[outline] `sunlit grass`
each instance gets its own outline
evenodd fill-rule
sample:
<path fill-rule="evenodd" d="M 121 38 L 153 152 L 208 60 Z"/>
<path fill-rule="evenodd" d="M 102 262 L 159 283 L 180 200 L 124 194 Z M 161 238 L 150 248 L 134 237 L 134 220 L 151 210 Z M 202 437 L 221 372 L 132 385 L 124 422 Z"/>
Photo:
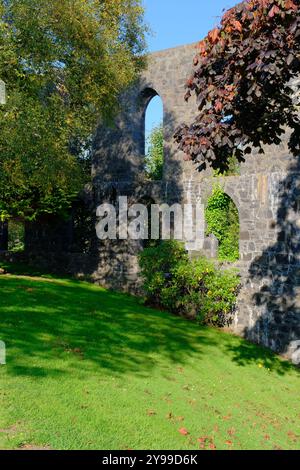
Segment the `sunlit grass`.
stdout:
<path fill-rule="evenodd" d="M 54 449 L 196 449 L 200 447 L 210 449 L 300 449 L 300 427 L 299 374 L 297 370 L 268 351 L 225 333 L 205 328 L 165 313 L 146 308 L 135 298 L 107 291 L 92 285 L 75 281 L 9 276 L 0 276 L 0 340 L 5 341 L 7 348 L 7 366 L 0 366 L 0 448 L 47 447 Z"/>

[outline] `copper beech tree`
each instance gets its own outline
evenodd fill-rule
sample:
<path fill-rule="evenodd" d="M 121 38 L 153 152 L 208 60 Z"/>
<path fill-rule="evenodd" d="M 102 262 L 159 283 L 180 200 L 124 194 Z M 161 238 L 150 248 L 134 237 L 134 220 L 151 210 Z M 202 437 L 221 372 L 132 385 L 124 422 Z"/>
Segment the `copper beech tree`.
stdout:
<path fill-rule="evenodd" d="M 245 160 L 245 155 L 251 153 L 254 146 L 263 154 L 263 146 L 267 144 L 280 144 L 282 135 L 287 128 L 291 129 L 289 144 L 290 149 L 295 155 L 299 154 L 300 144 L 300 131 L 299 110 L 296 91 L 292 81 L 300 71 L 300 49 L 299 45 L 300 31 L 300 0 L 246 0 L 225 13 L 218 27 L 209 32 L 208 36 L 197 45 L 197 53 L 194 59 L 194 71 L 187 83 L 186 101 L 195 93 L 199 112 L 191 126 L 183 125 L 176 130 L 175 138 L 180 147 L 185 153 L 185 159 L 194 161 L 201 169 L 207 166 L 223 171 L 227 169 L 229 160 L 233 153 L 240 162 Z"/>

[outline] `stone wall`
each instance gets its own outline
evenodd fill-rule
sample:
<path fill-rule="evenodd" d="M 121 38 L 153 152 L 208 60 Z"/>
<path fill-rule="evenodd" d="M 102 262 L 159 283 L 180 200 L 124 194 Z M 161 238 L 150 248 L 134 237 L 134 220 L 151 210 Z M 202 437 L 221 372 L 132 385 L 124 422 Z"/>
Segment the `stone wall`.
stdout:
<path fill-rule="evenodd" d="M 299 252 L 300 234 L 299 209 L 300 202 L 299 185 L 299 162 L 291 156 L 285 143 L 277 147 L 268 147 L 264 156 L 253 153 L 241 167 L 240 176 L 219 178 L 219 183 L 233 200 L 238 208 L 240 220 L 240 260 L 236 264 L 241 273 L 242 285 L 236 317 L 232 328 L 235 332 L 296 360 L 300 345 Z M 97 206 L 104 202 L 116 202 L 118 195 L 128 196 L 130 202 L 139 202 L 149 198 L 155 203 L 194 202 L 205 203 L 212 190 L 215 180 L 209 171 L 199 172 L 194 165 L 183 160 L 183 155 L 177 148 L 173 138 L 176 127 L 183 122 L 189 123 L 197 112 L 196 102 L 192 98 L 187 104 L 184 100 L 184 88 L 195 53 L 195 45 L 190 45 L 151 54 L 146 72 L 120 99 L 121 110 L 113 128 L 99 126 L 94 143 L 94 155 L 92 173 L 93 203 L 89 210 L 95 211 Z M 143 247 L 141 242 L 125 241 L 100 242 L 94 232 L 89 252 L 83 255 L 73 253 L 71 260 L 65 261 L 70 271 L 89 275 L 94 281 L 109 287 L 136 292 L 139 288 L 137 255 Z M 164 107 L 164 125 L 165 159 L 163 181 L 154 183 L 146 181 L 144 173 L 145 115 L 149 102 L 157 94 L 161 97 Z M 27 247 L 30 252 L 35 252 L 33 244 L 28 241 Z M 62 245 L 60 251 L 67 251 Z"/>

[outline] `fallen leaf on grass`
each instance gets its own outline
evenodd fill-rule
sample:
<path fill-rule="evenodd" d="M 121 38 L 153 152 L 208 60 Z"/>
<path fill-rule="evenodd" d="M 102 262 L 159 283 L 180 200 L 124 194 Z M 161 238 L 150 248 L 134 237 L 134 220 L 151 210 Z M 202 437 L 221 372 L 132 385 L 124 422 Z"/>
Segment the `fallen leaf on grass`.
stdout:
<path fill-rule="evenodd" d="M 189 433 L 186 428 L 180 428 L 178 432 L 183 435 L 185 436 L 189 435 Z"/>
<path fill-rule="evenodd" d="M 214 443 L 214 439 L 213 438 L 208 436 L 204 436 L 197 439 L 197 440 L 200 444 L 200 449 L 204 449 L 203 450 L 207 449 L 208 446 L 210 448 L 208 449 L 215 450 L 216 448 L 216 447 Z"/>
<path fill-rule="evenodd" d="M 231 447 L 232 445 L 233 447 L 233 442 L 229 440 L 228 440 L 224 443 L 227 445 Z"/>
<path fill-rule="evenodd" d="M 231 419 L 231 415 L 227 415 L 229 416 L 224 416 L 223 419 L 224 420 L 226 421 Z"/>

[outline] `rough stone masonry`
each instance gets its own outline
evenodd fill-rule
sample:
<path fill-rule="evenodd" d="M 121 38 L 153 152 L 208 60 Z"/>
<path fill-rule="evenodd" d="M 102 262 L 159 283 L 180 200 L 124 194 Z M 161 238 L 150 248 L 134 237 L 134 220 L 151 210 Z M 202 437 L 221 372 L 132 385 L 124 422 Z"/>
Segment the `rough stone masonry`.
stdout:
<path fill-rule="evenodd" d="M 237 206 L 240 220 L 240 260 L 237 264 L 241 273 L 243 286 L 239 298 L 239 304 L 233 328 L 235 332 L 288 356 L 299 363 L 300 335 L 300 266 L 299 262 L 300 244 L 300 218 L 299 161 L 288 152 L 287 144 L 266 148 L 266 155 L 252 154 L 242 166 L 238 176 L 220 178 L 221 185 Z M 122 99 L 123 110 L 117 120 L 115 130 L 99 128 L 96 139 L 93 167 L 93 180 L 96 204 L 101 203 L 105 194 L 115 197 L 119 194 L 126 194 L 136 201 L 151 200 L 157 202 L 180 203 L 201 201 L 205 204 L 214 183 L 210 172 L 198 172 L 191 162 L 185 162 L 173 139 L 174 131 L 179 124 L 190 121 L 197 111 L 196 104 L 192 99 L 188 104 L 184 100 L 184 86 L 190 70 L 195 50 L 194 44 L 152 54 L 149 59 L 148 69 L 136 84 Z M 145 112 L 150 101 L 157 94 L 161 97 L 164 108 L 165 163 L 163 180 L 159 183 L 146 183 L 143 177 L 143 160 L 145 136 Z M 140 248 L 133 243 L 120 252 L 120 246 L 113 254 L 107 279 L 115 276 L 123 287 L 130 289 L 137 275 L 136 251 Z"/>
<path fill-rule="evenodd" d="M 300 213 L 300 184 L 299 161 L 289 153 L 286 142 L 279 146 L 268 147 L 264 156 L 253 153 L 241 167 L 239 176 L 219 178 L 219 182 L 238 208 L 240 223 L 240 259 L 236 266 L 240 269 L 242 280 L 237 312 L 232 329 L 238 334 L 287 356 L 296 363 L 300 364 Z M 214 181 L 210 171 L 199 172 L 191 162 L 185 162 L 173 139 L 175 129 L 183 122 L 189 123 L 197 111 L 196 102 L 191 99 L 187 104 L 184 99 L 184 86 L 189 74 L 195 51 L 194 44 L 154 53 L 150 56 L 147 69 L 134 86 L 121 97 L 121 111 L 113 128 L 99 127 L 95 139 L 92 172 L 92 187 L 89 203 L 91 211 L 104 202 L 114 202 L 118 195 L 127 196 L 131 202 L 154 203 L 168 203 L 205 202 L 211 193 Z M 28 226 L 26 232 L 27 253 L 40 253 L 40 261 L 46 257 L 48 267 L 51 260 L 65 266 L 67 272 L 90 276 L 93 281 L 113 288 L 134 292 L 139 288 L 137 256 L 143 245 L 136 241 L 97 241 L 95 231 L 91 230 L 89 248 L 84 250 L 71 249 L 70 229 L 59 225 L 49 227 L 40 224 L 39 228 Z M 148 182 L 144 175 L 145 115 L 148 104 L 155 95 L 161 96 L 164 108 L 164 135 L 165 159 L 163 179 L 159 182 Z M 193 246 L 188 246 L 191 256 L 195 255 Z M 63 242 L 60 235 L 63 229 L 65 236 Z M 47 247 L 41 242 L 47 238 Z"/>

